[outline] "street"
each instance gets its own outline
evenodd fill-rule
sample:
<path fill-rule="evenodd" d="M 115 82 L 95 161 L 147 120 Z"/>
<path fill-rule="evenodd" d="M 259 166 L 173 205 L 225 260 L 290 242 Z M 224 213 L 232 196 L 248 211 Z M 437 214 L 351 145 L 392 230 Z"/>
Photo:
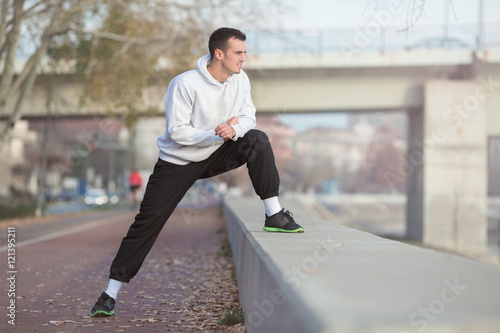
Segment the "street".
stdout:
<path fill-rule="evenodd" d="M 128 210 L 89 212 L 43 219 L 39 221 L 5 222 L 1 224 L 0 252 L 3 257 L 1 266 L 5 276 L 12 277 L 14 284 L 4 278 L 1 296 L 2 312 L 0 327 L 2 332 L 186 332 L 194 331 L 219 332 L 228 330 L 217 324 L 228 305 L 238 302 L 231 257 L 220 253 L 227 240 L 219 207 L 200 209 L 178 208 L 165 226 L 138 275 L 128 284 L 124 284 L 118 296 L 115 309 L 116 315 L 109 318 L 90 318 L 90 310 L 100 294 L 107 287 L 109 267 L 114 256 L 136 213 Z M 9 245 L 15 238 L 15 247 Z"/>

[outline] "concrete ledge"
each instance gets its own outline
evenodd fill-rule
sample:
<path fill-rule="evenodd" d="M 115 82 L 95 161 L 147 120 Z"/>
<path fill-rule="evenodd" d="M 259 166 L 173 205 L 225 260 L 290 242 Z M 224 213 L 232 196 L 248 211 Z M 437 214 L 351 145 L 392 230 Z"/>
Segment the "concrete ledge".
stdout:
<path fill-rule="evenodd" d="M 247 332 L 351 332 L 409 333 L 414 332 L 468 332 L 495 333 L 500 332 L 500 269 L 473 261 L 456 255 L 425 249 L 386 239 L 340 225 L 308 217 L 299 203 L 282 201 L 283 206 L 293 212 L 296 219 L 307 231 L 303 234 L 268 233 L 262 230 L 264 216 L 262 204 L 258 198 L 230 198 L 225 200 L 224 209 L 229 239 L 232 248 L 238 282 L 240 299 L 245 315 Z"/>

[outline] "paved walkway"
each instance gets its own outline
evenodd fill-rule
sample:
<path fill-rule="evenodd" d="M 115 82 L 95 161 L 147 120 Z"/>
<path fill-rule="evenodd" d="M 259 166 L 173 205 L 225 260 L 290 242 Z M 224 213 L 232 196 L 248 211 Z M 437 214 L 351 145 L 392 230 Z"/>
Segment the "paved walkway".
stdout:
<path fill-rule="evenodd" d="M 219 207 L 202 209 L 178 209 L 163 230 L 140 272 L 129 284 L 125 284 L 118 296 L 115 316 L 108 318 L 91 318 L 88 313 L 101 292 L 107 286 L 109 266 L 135 214 L 129 211 L 93 213 L 43 221 L 39 223 L 17 223 L 15 233 L 17 240 L 15 270 L 15 298 L 8 296 L 9 281 L 3 278 L 0 302 L 2 306 L 0 328 L 2 332 L 213 332 L 221 332 L 229 330 L 217 324 L 229 302 L 237 302 L 237 290 L 231 258 L 217 254 L 227 242 Z M 2 223 L 0 240 L 1 269 L 8 276 L 6 242 L 9 223 Z M 15 300 L 16 311 L 15 326 L 8 324 L 7 306 L 11 300 Z"/>

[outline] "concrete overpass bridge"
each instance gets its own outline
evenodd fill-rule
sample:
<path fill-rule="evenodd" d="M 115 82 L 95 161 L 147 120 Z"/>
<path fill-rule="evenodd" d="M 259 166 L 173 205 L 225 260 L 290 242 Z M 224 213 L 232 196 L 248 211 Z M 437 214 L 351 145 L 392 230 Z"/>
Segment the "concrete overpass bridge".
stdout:
<path fill-rule="evenodd" d="M 407 180 L 407 231 L 409 237 L 429 244 L 460 251 L 481 251 L 485 248 L 487 233 L 486 202 L 487 186 L 487 138 L 500 135 L 500 48 L 475 51 L 468 48 L 454 49 L 423 49 L 356 52 L 348 49 L 317 53 L 276 53 L 249 55 L 244 68 L 251 78 L 254 103 L 259 113 L 358 112 L 403 111 L 408 113 L 410 125 L 407 160 L 393 161 L 399 165 L 398 174 L 386 174 L 388 184 Z M 98 108 L 80 106 L 78 102 L 81 85 L 74 76 L 60 77 L 53 97 L 52 116 L 81 116 L 104 115 Z M 24 117 L 38 117 L 46 115 L 43 87 L 38 86 L 33 97 L 25 106 Z M 157 101 L 158 114 L 163 114 L 162 97 L 165 87 L 148 91 L 150 101 Z"/>
<path fill-rule="evenodd" d="M 399 174 L 386 174 L 388 185 L 407 179 L 407 232 L 409 237 L 431 244 L 461 251 L 481 251 L 486 242 L 487 144 L 488 137 L 500 136 L 500 49 L 477 52 L 465 49 L 455 50 L 416 50 L 384 53 L 368 52 L 353 54 L 338 52 L 329 54 L 288 56 L 282 55 L 248 58 L 247 71 L 251 77 L 254 100 L 260 112 L 365 112 L 403 110 L 407 112 L 409 120 L 408 154 L 406 161 L 397 161 Z"/>

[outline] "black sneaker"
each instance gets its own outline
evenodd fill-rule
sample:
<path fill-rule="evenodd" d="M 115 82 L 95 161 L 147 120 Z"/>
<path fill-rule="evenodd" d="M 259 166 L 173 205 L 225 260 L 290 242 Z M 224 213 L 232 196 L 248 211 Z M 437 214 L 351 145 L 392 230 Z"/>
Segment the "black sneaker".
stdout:
<path fill-rule="evenodd" d="M 281 211 L 268 218 L 266 214 L 265 225 L 262 230 L 273 232 L 277 232 L 298 233 L 303 233 L 305 230 L 299 225 L 294 221 L 292 213 L 283 209 Z"/>
<path fill-rule="evenodd" d="M 91 312 L 91 316 L 94 317 L 105 317 L 114 315 L 116 313 L 113 311 L 115 304 L 115 300 L 107 294 L 103 292 L 92 309 Z"/>

